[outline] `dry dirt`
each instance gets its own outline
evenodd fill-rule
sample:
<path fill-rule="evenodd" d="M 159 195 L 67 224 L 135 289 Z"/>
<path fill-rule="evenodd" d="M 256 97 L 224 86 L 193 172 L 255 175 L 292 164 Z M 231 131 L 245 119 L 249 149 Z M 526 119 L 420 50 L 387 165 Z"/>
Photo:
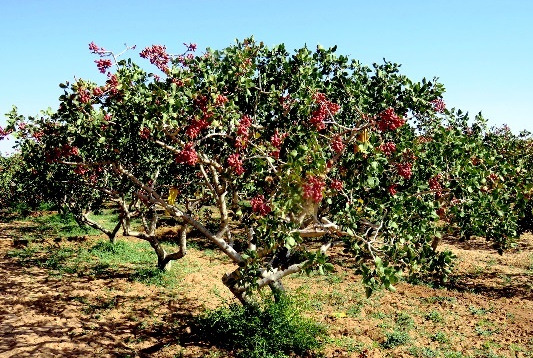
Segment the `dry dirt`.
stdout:
<path fill-rule="evenodd" d="M 359 279 L 346 268 L 337 264 L 335 274 L 326 276 L 294 276 L 286 281 L 289 292 L 296 293 L 306 313 L 329 327 L 330 338 L 325 351 L 326 357 L 429 357 L 432 351 L 435 357 L 469 357 L 533 357 L 533 235 L 525 234 L 515 250 L 500 256 L 480 238 L 467 243 L 447 241 L 443 245 L 459 256 L 454 283 L 449 289 L 437 289 L 422 285 L 398 284 L 396 292 L 379 292 L 369 299 L 365 298 Z M 223 273 L 234 269 L 228 261 L 217 255 L 205 255 L 201 250 L 191 250 L 184 260 L 173 265 L 192 265 L 201 268 L 185 275 L 182 282 L 173 290 L 132 282 L 126 277 L 95 278 L 81 275 L 52 276 L 46 269 L 21 265 L 5 254 L 14 248 L 13 240 L 24 223 L 0 223 L 0 357 L 228 357 L 232 354 L 207 345 L 195 338 L 189 326 L 192 316 L 233 300 L 220 280 Z M 382 348 L 388 333 L 402 329 L 410 335 L 409 343 L 388 349 Z"/>

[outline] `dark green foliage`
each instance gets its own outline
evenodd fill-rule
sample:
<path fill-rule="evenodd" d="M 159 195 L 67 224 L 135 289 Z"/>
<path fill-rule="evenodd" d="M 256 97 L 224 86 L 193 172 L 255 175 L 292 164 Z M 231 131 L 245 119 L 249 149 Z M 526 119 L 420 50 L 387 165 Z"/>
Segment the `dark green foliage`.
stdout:
<path fill-rule="evenodd" d="M 406 344 L 409 340 L 410 338 L 408 333 L 404 331 L 395 330 L 387 334 L 385 342 L 382 343 L 383 348 L 389 349 L 402 345 Z"/>
<path fill-rule="evenodd" d="M 325 333 L 325 328 L 310 320 L 302 317 L 290 300 L 285 297 L 278 302 L 269 302 L 262 306 L 258 305 L 248 305 L 242 306 L 236 304 L 210 311 L 196 320 L 197 334 L 203 339 L 213 344 L 229 350 L 236 349 L 238 357 L 256 358 L 263 357 L 286 357 L 291 354 L 304 355 L 317 350 L 322 346 L 321 339 Z"/>

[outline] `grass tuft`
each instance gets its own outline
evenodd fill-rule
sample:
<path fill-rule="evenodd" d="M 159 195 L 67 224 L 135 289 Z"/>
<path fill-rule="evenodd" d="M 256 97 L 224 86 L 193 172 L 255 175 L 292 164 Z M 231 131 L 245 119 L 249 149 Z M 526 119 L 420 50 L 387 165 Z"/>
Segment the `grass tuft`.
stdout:
<path fill-rule="evenodd" d="M 276 358 L 284 358 L 292 354 L 305 355 L 320 349 L 326 331 L 324 327 L 308 319 L 302 317 L 300 312 L 290 300 L 286 297 L 277 302 L 268 302 L 262 305 L 252 305 L 242 306 L 236 304 L 210 311 L 196 319 L 197 334 L 203 339 L 213 344 L 229 350 L 236 349 L 238 357 L 257 358 L 261 357 Z"/>

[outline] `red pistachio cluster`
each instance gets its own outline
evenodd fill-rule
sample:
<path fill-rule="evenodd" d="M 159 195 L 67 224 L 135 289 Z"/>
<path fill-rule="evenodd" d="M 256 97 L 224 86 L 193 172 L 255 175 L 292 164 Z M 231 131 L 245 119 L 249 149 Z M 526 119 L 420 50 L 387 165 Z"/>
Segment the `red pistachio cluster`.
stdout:
<path fill-rule="evenodd" d="M 49 152 L 46 153 L 46 161 L 49 163 L 56 162 L 61 158 L 65 157 L 78 156 L 79 154 L 79 148 L 76 146 L 72 146 L 68 144 L 64 144 L 61 148 L 54 148 Z"/>
<path fill-rule="evenodd" d="M 396 166 L 397 174 L 406 179 L 409 179 L 412 175 L 412 163 L 397 163 Z"/>
<path fill-rule="evenodd" d="M 422 144 L 423 143 L 427 143 L 432 141 L 433 139 L 431 137 L 427 136 L 418 136 L 416 139 L 417 142 Z"/>
<path fill-rule="evenodd" d="M 203 117 L 199 119 L 193 119 L 190 123 L 185 132 L 191 139 L 195 139 L 199 135 L 201 131 L 209 127 L 210 123 L 207 121 L 205 117 Z"/>
<path fill-rule="evenodd" d="M 276 149 L 271 152 L 271 156 L 276 159 L 279 159 L 280 151 L 282 144 L 284 140 L 288 135 L 287 133 L 280 134 L 278 129 L 276 129 L 270 140 L 271 144 L 271 145 Z"/>
<path fill-rule="evenodd" d="M 40 141 L 43 136 L 44 136 L 44 132 L 40 131 L 38 131 L 33 133 L 32 132 L 32 137 L 38 141 Z"/>
<path fill-rule="evenodd" d="M 235 154 L 232 154 L 228 157 L 227 162 L 228 166 L 232 168 L 232 170 L 235 174 L 239 176 L 243 174 L 245 171 L 243 165 L 243 163 L 238 153 L 233 153 Z"/>
<path fill-rule="evenodd" d="M 394 151 L 395 153 L 396 149 L 396 144 L 393 142 L 384 142 L 378 147 L 378 151 L 379 150 L 385 154 L 387 156 L 391 156 Z"/>
<path fill-rule="evenodd" d="M 74 173 L 78 174 L 79 175 L 83 175 L 88 172 L 88 169 L 85 167 L 81 165 L 77 165 L 74 169 Z"/>
<path fill-rule="evenodd" d="M 248 144 L 249 136 L 249 127 L 251 126 L 252 122 L 251 117 L 247 116 L 249 115 L 244 115 L 241 119 L 238 126 L 237 131 L 237 135 L 235 141 L 234 147 L 237 149 L 245 148 Z"/>
<path fill-rule="evenodd" d="M 115 74 L 108 73 L 108 79 L 106 82 L 106 88 L 112 96 L 113 95 L 117 95 L 119 92 L 119 88 L 118 90 L 119 84 L 119 83 L 117 75 Z"/>
<path fill-rule="evenodd" d="M 330 146 L 335 153 L 340 153 L 345 149 L 345 145 L 342 138 L 342 135 L 337 135 L 332 138 Z"/>
<path fill-rule="evenodd" d="M 379 130 L 383 132 L 389 130 L 394 130 L 400 127 L 406 123 L 406 120 L 398 116 L 395 112 L 393 108 L 388 108 L 379 114 L 380 119 L 377 123 Z"/>
<path fill-rule="evenodd" d="M 100 59 L 93 62 L 95 62 L 100 73 L 106 73 L 106 72 L 112 65 L 112 64 L 111 60 L 107 59 Z"/>
<path fill-rule="evenodd" d="M 208 98 L 204 95 L 200 95 L 194 99 L 194 103 L 195 107 L 199 109 L 202 113 L 201 117 L 195 117 L 190 120 L 190 123 L 185 132 L 192 140 L 198 137 L 201 131 L 209 127 L 210 123 L 210 119 L 214 114 L 208 110 Z"/>
<path fill-rule="evenodd" d="M 197 47 L 197 44 L 196 43 L 192 43 L 186 44 L 188 43 L 182 43 L 187 47 L 187 51 L 191 51 L 192 52 L 196 51 Z"/>
<path fill-rule="evenodd" d="M 79 87 L 77 93 L 78 91 L 78 97 L 80 102 L 85 104 L 90 102 L 91 100 L 91 95 L 89 91 L 85 88 L 83 87 Z"/>
<path fill-rule="evenodd" d="M 442 179 L 442 174 L 439 174 L 434 176 L 429 179 L 428 184 L 430 189 L 435 191 L 437 198 L 441 197 L 442 193 L 442 186 L 440 182 Z"/>
<path fill-rule="evenodd" d="M 257 195 L 257 196 L 251 199 L 250 203 L 253 211 L 257 213 L 262 216 L 268 215 L 271 211 L 271 207 L 267 204 L 263 195 Z"/>
<path fill-rule="evenodd" d="M 189 143 L 185 145 L 184 149 L 179 152 L 175 157 L 175 161 L 178 163 L 183 163 L 192 166 L 196 165 L 198 161 L 198 157 L 197 153 L 193 147 L 193 143 Z"/>
<path fill-rule="evenodd" d="M 317 176 L 307 176 L 307 182 L 303 186 L 303 198 L 312 200 L 313 202 L 318 203 L 322 200 L 323 196 L 323 191 L 325 187 L 325 183 L 323 179 Z"/>
<path fill-rule="evenodd" d="M 337 179 L 333 179 L 330 184 L 330 187 L 335 190 L 337 191 L 341 191 L 343 188 L 343 183 L 342 181 Z"/>
<path fill-rule="evenodd" d="M 99 87 L 94 87 L 92 90 L 92 94 L 97 97 L 98 97 L 104 94 L 105 88 Z"/>
<path fill-rule="evenodd" d="M 142 139 L 148 139 L 151 133 L 150 129 L 146 127 L 144 127 L 140 130 L 139 135 Z"/>
<path fill-rule="evenodd" d="M 228 101 L 228 98 L 226 96 L 219 94 L 216 99 L 215 101 L 215 105 L 218 107 L 224 106 Z"/>
<path fill-rule="evenodd" d="M 334 103 L 328 100 L 323 93 L 317 92 L 312 98 L 319 107 L 315 110 L 312 113 L 310 121 L 315 127 L 319 131 L 325 129 L 326 125 L 325 126 L 324 120 L 330 115 L 335 115 L 340 109 L 340 105 Z"/>
<path fill-rule="evenodd" d="M 170 55 L 166 51 L 166 47 L 161 45 L 154 45 L 145 48 L 140 54 L 140 57 L 148 59 L 150 63 L 154 65 L 162 71 L 165 72 L 168 70 L 168 63 L 170 60 Z"/>
<path fill-rule="evenodd" d="M 443 113 L 445 111 L 446 105 L 442 98 L 438 98 L 432 101 L 431 102 L 431 103 L 435 112 L 439 113 Z"/>
<path fill-rule="evenodd" d="M 96 54 L 102 56 L 100 57 L 105 56 L 109 54 L 109 51 L 106 50 L 102 47 L 100 47 L 93 42 L 92 41 L 89 45 L 89 49 L 91 53 Z"/>
<path fill-rule="evenodd" d="M 12 130 L 6 130 L 1 127 L 0 128 L 0 140 L 2 140 L 12 132 Z"/>

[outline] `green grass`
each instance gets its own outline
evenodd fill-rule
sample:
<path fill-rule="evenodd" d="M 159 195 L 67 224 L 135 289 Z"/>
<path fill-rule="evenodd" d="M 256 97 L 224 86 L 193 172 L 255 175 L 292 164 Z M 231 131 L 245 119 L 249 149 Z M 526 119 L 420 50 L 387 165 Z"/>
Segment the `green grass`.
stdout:
<path fill-rule="evenodd" d="M 400 329 L 405 330 L 409 330 L 414 327 L 414 322 L 412 318 L 409 314 L 402 312 L 396 314 L 395 320 L 396 326 Z"/>
<path fill-rule="evenodd" d="M 11 258 L 16 258 L 22 266 L 35 266 L 48 269 L 51 275 L 58 276 L 66 274 L 76 274 L 80 276 L 89 276 L 103 278 L 124 277 L 125 274 L 130 280 L 150 285 L 163 286 L 170 289 L 174 288 L 181 283 L 186 275 L 200 270 L 199 264 L 193 262 L 186 256 L 180 260 L 174 261 L 170 270 L 163 272 L 156 267 L 157 257 L 149 243 L 143 240 L 134 241 L 126 240 L 118 240 L 114 244 L 106 239 L 102 239 L 91 245 L 88 240 L 71 244 L 64 243 L 60 246 L 47 242 L 29 241 L 27 246 L 19 249 L 11 250 L 8 254 Z M 177 246 L 165 243 L 164 247 L 170 252 L 177 250 Z"/>
<path fill-rule="evenodd" d="M 394 331 L 386 333 L 386 338 L 385 342 L 382 343 L 382 347 L 386 349 L 390 349 L 394 348 L 398 346 L 404 345 L 408 343 L 410 339 L 410 337 L 408 333 L 404 331 L 398 330 L 394 330 Z"/>
<path fill-rule="evenodd" d="M 38 234 L 49 236 L 67 237 L 99 234 L 99 231 L 86 227 L 80 227 L 74 219 L 73 214 L 66 214 L 55 213 L 41 216 L 33 218 L 29 221 L 39 224 L 36 230 Z"/>
<path fill-rule="evenodd" d="M 365 344 L 360 342 L 355 338 L 347 336 L 343 337 L 335 338 L 330 338 L 327 343 L 330 343 L 337 347 L 338 347 L 350 353 L 357 352 L 362 352 L 365 348 Z"/>
<path fill-rule="evenodd" d="M 428 320 L 432 321 L 436 323 L 440 323 L 444 322 L 444 319 L 440 313 L 441 312 L 435 311 L 437 310 L 432 310 L 425 315 L 425 319 Z"/>
<path fill-rule="evenodd" d="M 476 324 L 475 331 L 478 335 L 483 336 L 490 336 L 495 333 L 499 332 L 500 330 L 494 323 L 489 320 L 486 319 L 482 319 Z"/>
<path fill-rule="evenodd" d="M 449 343 L 450 340 L 446 334 L 445 332 L 439 331 L 432 335 L 431 338 L 432 341 L 437 342 L 443 344 Z"/>
<path fill-rule="evenodd" d="M 446 351 L 443 353 L 443 357 L 446 358 L 465 358 L 465 356 L 463 354 L 463 353 L 455 351 Z"/>
<path fill-rule="evenodd" d="M 196 333 L 205 341 L 225 349 L 236 351 L 238 357 L 254 358 L 281 358 L 288 357 L 292 354 L 302 355 L 306 356 L 312 352 L 319 351 L 325 336 L 326 328 L 301 316 L 301 312 L 292 301 L 286 297 L 278 302 L 267 302 L 261 305 L 232 305 L 211 311 L 197 318 L 195 325 Z"/>
<path fill-rule="evenodd" d="M 453 303 L 457 302 L 457 299 L 455 297 L 443 296 L 431 296 L 433 297 L 429 297 L 421 298 L 421 301 L 432 304 L 437 303 Z"/>
<path fill-rule="evenodd" d="M 490 312 L 492 312 L 492 308 L 487 309 L 483 308 L 476 307 L 472 305 L 471 304 L 468 308 L 471 314 L 476 315 L 484 315 Z"/>
<path fill-rule="evenodd" d="M 440 352 L 437 350 L 432 349 L 428 347 L 422 347 L 412 346 L 414 347 L 410 347 L 408 351 L 411 355 L 415 357 L 432 358 L 437 357 L 441 357 Z"/>

